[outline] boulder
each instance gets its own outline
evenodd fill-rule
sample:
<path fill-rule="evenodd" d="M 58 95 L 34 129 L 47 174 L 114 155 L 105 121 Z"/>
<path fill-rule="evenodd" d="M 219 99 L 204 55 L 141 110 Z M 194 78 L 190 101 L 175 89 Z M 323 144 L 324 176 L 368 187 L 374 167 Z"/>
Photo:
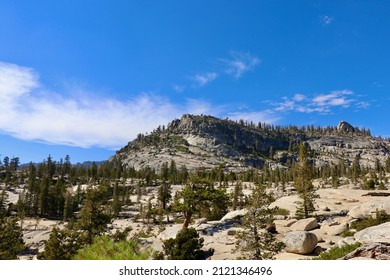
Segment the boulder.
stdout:
<path fill-rule="evenodd" d="M 390 243 L 390 222 L 388 222 L 382 224 L 364 229 L 358 232 L 354 235 L 354 237 L 357 241 L 365 243 Z"/>
<path fill-rule="evenodd" d="M 328 235 L 335 236 L 339 235 L 344 232 L 348 230 L 348 225 L 347 223 L 343 223 L 339 225 L 330 226 L 329 229 L 329 231 L 327 233 Z"/>
<path fill-rule="evenodd" d="M 242 210 L 238 210 L 232 211 L 226 214 L 225 216 L 221 218 L 220 222 L 225 222 L 227 220 L 237 219 L 242 217 L 246 214 L 248 210 L 246 209 L 240 209 Z"/>
<path fill-rule="evenodd" d="M 290 253 L 303 254 L 309 254 L 313 252 L 317 245 L 317 239 L 316 235 L 307 231 L 295 231 L 287 233 L 284 239 L 284 243 L 286 244 L 285 250 Z"/>
<path fill-rule="evenodd" d="M 305 218 L 307 219 L 303 219 L 299 220 L 290 226 L 290 229 L 293 231 L 308 231 L 317 228 L 318 226 L 317 220 L 314 218 Z"/>

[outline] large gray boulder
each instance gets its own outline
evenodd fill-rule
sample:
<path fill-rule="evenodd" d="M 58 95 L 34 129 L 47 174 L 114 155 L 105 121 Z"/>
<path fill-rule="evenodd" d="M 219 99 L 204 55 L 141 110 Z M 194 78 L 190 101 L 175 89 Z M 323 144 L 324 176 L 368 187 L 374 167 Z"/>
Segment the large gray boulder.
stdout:
<path fill-rule="evenodd" d="M 284 239 L 284 242 L 286 246 L 285 248 L 286 252 L 300 254 L 308 254 L 312 253 L 317 245 L 317 239 L 316 235 L 307 231 L 293 231 L 295 232 L 291 232 L 287 233 Z"/>
<path fill-rule="evenodd" d="M 390 222 L 388 222 L 382 224 L 364 229 L 358 232 L 354 235 L 354 237 L 357 241 L 365 243 L 390 243 Z"/>
<path fill-rule="evenodd" d="M 290 226 L 290 229 L 293 231 L 309 231 L 318 227 L 318 224 L 316 219 L 314 218 L 305 218 L 307 219 L 303 219 L 299 220 Z"/>
<path fill-rule="evenodd" d="M 328 235 L 336 236 L 339 235 L 348 230 L 348 224 L 345 222 L 338 225 L 331 226 L 327 232 Z"/>

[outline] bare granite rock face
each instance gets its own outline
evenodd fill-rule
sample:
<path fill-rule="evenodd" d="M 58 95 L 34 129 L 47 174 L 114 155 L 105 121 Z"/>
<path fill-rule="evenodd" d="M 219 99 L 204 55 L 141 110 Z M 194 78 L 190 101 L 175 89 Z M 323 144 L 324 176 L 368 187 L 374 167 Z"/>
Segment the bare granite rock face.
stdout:
<path fill-rule="evenodd" d="M 269 125 L 240 122 L 203 115 L 199 116 L 185 114 L 179 119 L 174 120 L 166 126 L 161 126 L 148 135 L 140 135 L 119 151 L 109 160 L 119 160 L 122 164 L 137 170 L 148 167 L 159 171 L 163 164 L 170 163 L 173 159 L 179 169 L 183 164 L 190 170 L 201 168 L 210 169 L 221 166 L 227 171 L 240 172 L 256 167 L 262 167 L 265 163 L 274 168 L 283 168 L 286 163 L 296 159 L 298 154 L 290 149 L 292 144 L 305 140 L 316 153 L 315 163 L 318 167 L 327 164 L 337 164 L 341 158 L 345 159 L 346 166 L 351 165 L 354 158 L 359 155 L 361 165 L 375 166 L 376 159 L 383 162 L 390 156 L 390 144 L 389 140 L 373 137 L 365 130 L 361 130 L 344 121 L 340 122 L 337 127 L 323 128 L 319 130 L 312 128 L 305 129 L 273 127 Z"/>
<path fill-rule="evenodd" d="M 389 243 L 390 245 L 390 222 L 388 222 L 382 224 L 364 229 L 358 232 L 354 235 L 354 237 L 357 241 L 365 243 Z"/>

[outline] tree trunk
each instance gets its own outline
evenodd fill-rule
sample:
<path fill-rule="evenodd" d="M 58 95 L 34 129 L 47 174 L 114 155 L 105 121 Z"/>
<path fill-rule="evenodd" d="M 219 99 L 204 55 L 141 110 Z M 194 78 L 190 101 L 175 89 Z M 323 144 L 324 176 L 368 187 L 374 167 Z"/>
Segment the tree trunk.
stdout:
<path fill-rule="evenodd" d="M 183 225 L 183 229 L 185 228 L 189 228 L 187 227 L 189 226 L 192 215 L 192 213 L 185 213 L 184 216 L 185 216 L 185 220 Z"/>

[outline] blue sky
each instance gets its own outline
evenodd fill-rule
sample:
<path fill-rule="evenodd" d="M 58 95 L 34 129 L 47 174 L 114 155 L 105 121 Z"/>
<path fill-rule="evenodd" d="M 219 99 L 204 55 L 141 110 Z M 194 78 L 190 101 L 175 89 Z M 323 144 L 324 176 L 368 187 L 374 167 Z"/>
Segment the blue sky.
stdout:
<path fill-rule="evenodd" d="M 388 15 L 390 5 L 389 1 L 329 0 L 286 1 L 280 0 L 232 1 L 226 0 L 168 1 L 48 1 L 0 0 L 0 156 L 17 156 L 24 162 L 44 160 L 50 153 L 56 161 L 69 153 L 72 162 L 91 160 L 105 160 L 139 133 L 145 133 L 186 113 L 201 114 L 286 125 L 335 125 L 342 119 L 356 126 L 370 128 L 374 135 L 390 136 L 388 121 L 390 70 L 390 19 Z"/>

